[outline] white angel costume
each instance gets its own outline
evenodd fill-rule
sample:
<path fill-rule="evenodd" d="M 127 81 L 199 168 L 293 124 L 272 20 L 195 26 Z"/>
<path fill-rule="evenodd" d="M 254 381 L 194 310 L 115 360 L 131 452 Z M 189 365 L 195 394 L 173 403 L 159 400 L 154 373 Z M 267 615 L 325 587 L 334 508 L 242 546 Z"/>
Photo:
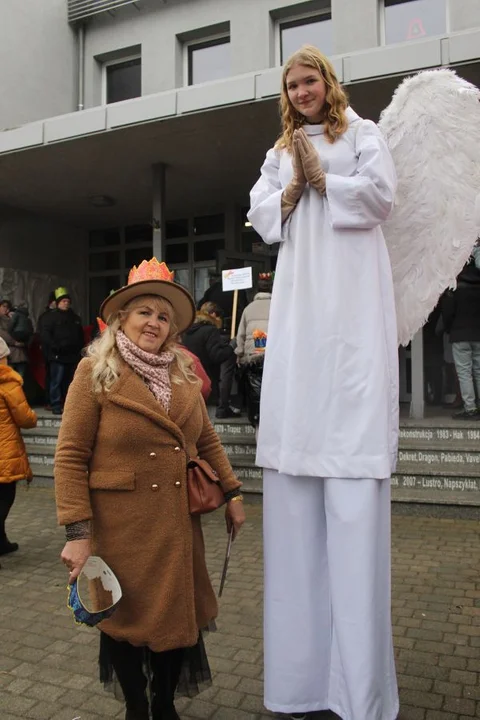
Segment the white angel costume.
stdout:
<path fill-rule="evenodd" d="M 265 605 L 265 705 L 271 710 L 285 713 L 332 709 L 345 720 L 395 720 L 399 708 L 391 638 L 389 580 L 390 572 L 389 479 L 396 457 L 398 425 L 398 358 L 394 295 L 389 257 L 380 225 L 389 215 L 395 198 L 396 174 L 388 148 L 374 122 L 362 120 L 348 108 L 349 130 L 332 145 L 324 137 L 322 125 L 303 126 L 327 171 L 325 197 L 307 186 L 287 223 L 281 224 L 281 196 L 293 173 L 290 153 L 271 149 L 252 193 L 249 220 L 267 243 L 280 242 L 269 324 L 269 334 L 263 378 L 257 463 L 264 468 Z"/>
<path fill-rule="evenodd" d="M 257 463 L 264 468 L 265 626 L 265 706 L 274 712 L 295 713 L 332 709 L 344 720 L 395 720 L 399 710 L 392 641 L 390 611 L 390 475 L 395 465 L 398 431 L 397 313 L 401 327 L 400 342 L 407 343 L 437 302 L 439 295 L 455 278 L 472 249 L 478 229 L 475 210 L 480 183 L 471 160 L 477 149 L 447 177 L 437 178 L 438 151 L 433 158 L 420 157 L 446 136 L 442 126 L 457 122 L 450 151 L 466 150 L 469 130 L 478 132 L 478 93 L 469 85 L 470 98 L 455 104 L 466 85 L 449 70 L 423 73 L 405 82 L 382 118 L 383 132 L 348 109 L 349 130 L 332 144 L 325 140 L 322 126 L 304 126 L 326 173 L 326 195 L 307 186 L 290 218 L 281 226 L 281 195 L 293 174 L 290 154 L 286 150 L 270 149 L 251 195 L 250 221 L 266 243 L 281 243 L 272 300 L 262 388 Z M 442 215 L 457 180 L 466 201 Z M 398 169 L 400 202 L 384 228 L 389 230 L 388 251 L 380 226 L 387 221 L 394 204 Z M 419 222 L 414 221 L 416 196 L 427 197 Z M 390 260 L 396 280 L 397 314 Z M 460 116 L 466 128 L 457 127 Z M 441 248 L 435 257 L 434 242 Z M 463 177 L 467 165 L 471 175 Z"/>

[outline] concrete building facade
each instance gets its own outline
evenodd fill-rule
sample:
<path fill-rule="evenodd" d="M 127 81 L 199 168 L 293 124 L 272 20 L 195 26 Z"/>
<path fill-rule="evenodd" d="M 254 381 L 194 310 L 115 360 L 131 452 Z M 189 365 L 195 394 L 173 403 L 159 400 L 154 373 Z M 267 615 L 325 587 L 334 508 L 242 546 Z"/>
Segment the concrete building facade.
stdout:
<path fill-rule="evenodd" d="M 255 270 L 274 268 L 276 251 L 262 246 L 252 229 L 244 224 L 249 192 L 266 152 L 280 131 L 277 106 L 282 61 L 305 41 L 320 46 L 333 60 L 340 80 L 346 85 L 354 108 L 362 115 L 376 120 L 404 75 L 426 68 L 452 66 L 464 77 L 480 85 L 480 0 L 136 0 L 4 0 L 0 9 L 0 40 L 6 69 L 0 80 L 0 268 L 60 277 L 80 287 L 78 302 L 85 319 L 93 317 L 103 296 L 124 282 L 130 266 L 154 252 L 176 270 L 178 280 L 200 298 L 208 280 L 208 271 L 226 261 L 252 264 Z M 421 414 L 423 406 L 423 369 L 421 334 L 402 357 L 402 398 L 414 401 L 414 414 Z"/>

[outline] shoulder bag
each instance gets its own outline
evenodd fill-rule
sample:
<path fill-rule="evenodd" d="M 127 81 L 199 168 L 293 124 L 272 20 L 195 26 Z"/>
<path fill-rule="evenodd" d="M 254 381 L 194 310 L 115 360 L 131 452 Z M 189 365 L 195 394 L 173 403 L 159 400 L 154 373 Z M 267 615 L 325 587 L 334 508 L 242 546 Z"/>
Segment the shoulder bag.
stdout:
<path fill-rule="evenodd" d="M 224 494 L 217 474 L 206 460 L 197 457 L 190 459 L 187 465 L 187 479 L 189 500 L 190 514 L 195 515 L 207 514 L 221 507 L 225 502 Z"/>

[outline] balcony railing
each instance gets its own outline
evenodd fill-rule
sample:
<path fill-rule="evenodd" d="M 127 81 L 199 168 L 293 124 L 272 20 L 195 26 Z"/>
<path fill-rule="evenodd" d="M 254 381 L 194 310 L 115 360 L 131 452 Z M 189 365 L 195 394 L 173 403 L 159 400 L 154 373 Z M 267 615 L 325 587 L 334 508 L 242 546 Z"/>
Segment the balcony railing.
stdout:
<path fill-rule="evenodd" d="M 68 4 L 68 22 L 74 22 L 88 18 L 98 14 L 114 10 L 122 6 L 136 3 L 137 4 L 142 0 L 67 0 Z"/>

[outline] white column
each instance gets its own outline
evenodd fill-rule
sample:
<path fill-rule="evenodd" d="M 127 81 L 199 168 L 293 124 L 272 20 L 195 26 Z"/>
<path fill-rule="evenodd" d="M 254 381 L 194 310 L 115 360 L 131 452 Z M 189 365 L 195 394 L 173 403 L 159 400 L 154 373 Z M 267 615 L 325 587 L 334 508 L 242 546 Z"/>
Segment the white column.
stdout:
<path fill-rule="evenodd" d="M 423 331 L 419 330 L 412 340 L 411 347 L 411 361 L 412 383 L 412 394 L 410 408 L 410 417 L 416 419 L 422 419 L 424 416 L 424 372 L 423 349 Z"/>
<path fill-rule="evenodd" d="M 165 252 L 165 164 L 161 163 L 152 166 L 153 181 L 152 184 L 152 223 L 153 233 L 152 237 L 153 243 L 153 255 L 160 262 L 165 258 Z"/>

